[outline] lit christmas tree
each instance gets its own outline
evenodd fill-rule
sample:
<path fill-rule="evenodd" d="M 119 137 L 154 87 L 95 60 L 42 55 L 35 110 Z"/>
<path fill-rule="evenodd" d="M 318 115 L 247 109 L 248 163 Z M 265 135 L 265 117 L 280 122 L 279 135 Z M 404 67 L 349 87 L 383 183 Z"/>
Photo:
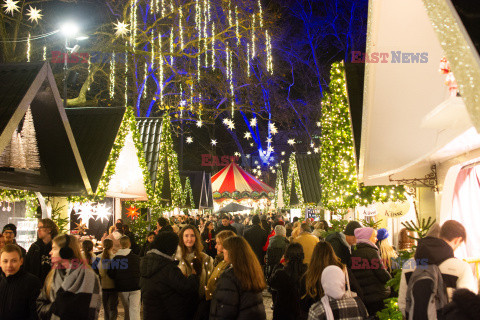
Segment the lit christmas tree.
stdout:
<path fill-rule="evenodd" d="M 405 200 L 404 190 L 403 186 L 383 186 L 359 187 L 357 177 L 352 130 L 350 111 L 347 97 L 344 65 L 341 61 L 332 65 L 330 76 L 329 92 L 325 94 L 322 100 L 322 111 L 321 126 L 322 130 L 321 143 L 321 166 L 320 170 L 322 193 L 322 202 L 326 209 L 340 213 L 345 213 L 349 208 L 353 208 L 358 204 L 364 205 L 377 201 L 384 202 L 388 201 Z"/>

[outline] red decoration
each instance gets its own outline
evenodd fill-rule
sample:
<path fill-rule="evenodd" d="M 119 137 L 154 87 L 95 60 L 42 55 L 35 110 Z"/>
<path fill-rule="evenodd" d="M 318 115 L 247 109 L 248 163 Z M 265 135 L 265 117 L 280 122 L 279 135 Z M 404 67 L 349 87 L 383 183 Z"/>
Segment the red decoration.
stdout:
<path fill-rule="evenodd" d="M 138 217 L 139 216 L 139 212 L 137 211 L 140 209 L 134 206 L 129 206 L 131 207 L 127 208 L 127 216 L 131 218 L 132 220 Z"/>
<path fill-rule="evenodd" d="M 439 71 L 442 74 L 448 74 L 450 71 L 450 67 L 449 63 L 446 58 L 447 57 L 444 57 L 441 59 Z"/>

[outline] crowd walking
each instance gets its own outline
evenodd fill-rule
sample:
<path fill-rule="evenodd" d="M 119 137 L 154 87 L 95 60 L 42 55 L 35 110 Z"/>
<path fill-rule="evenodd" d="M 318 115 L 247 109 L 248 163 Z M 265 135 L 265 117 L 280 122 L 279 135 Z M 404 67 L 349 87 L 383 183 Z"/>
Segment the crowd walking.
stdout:
<path fill-rule="evenodd" d="M 120 220 L 102 240 L 103 252 L 93 252 L 93 243 L 87 239 L 81 243 L 75 235 L 59 234 L 56 224 L 50 219 L 39 220 L 37 234 L 39 239 L 26 251 L 16 244 L 16 227 L 10 223 L 3 228 L 3 240 L 0 244 L 0 319 L 83 319 L 98 319 L 102 308 L 105 320 L 119 319 L 119 305 L 123 305 L 124 319 L 226 320 L 230 319 L 267 320 L 267 310 L 272 309 L 274 320 L 376 319 L 388 298 L 397 298 L 397 293 L 388 284 L 394 274 L 401 275 L 398 293 L 398 308 L 405 319 L 480 319 L 480 299 L 478 295 L 478 284 L 468 263 L 454 257 L 454 251 L 468 238 L 465 229 L 459 222 L 451 220 L 434 226 L 427 236 L 419 240 L 412 260 L 401 261 L 395 248 L 390 244 L 388 230 L 362 226 L 358 221 L 350 221 L 340 232 L 332 232 L 327 221 L 313 222 L 309 220 L 288 222 L 282 215 L 262 216 L 225 215 L 218 217 L 212 215 L 196 219 L 184 216 L 157 219 L 157 228 L 149 233 L 141 246 L 136 245 L 133 235 Z M 272 295 L 272 303 L 265 303 L 263 294 L 268 291 Z"/>

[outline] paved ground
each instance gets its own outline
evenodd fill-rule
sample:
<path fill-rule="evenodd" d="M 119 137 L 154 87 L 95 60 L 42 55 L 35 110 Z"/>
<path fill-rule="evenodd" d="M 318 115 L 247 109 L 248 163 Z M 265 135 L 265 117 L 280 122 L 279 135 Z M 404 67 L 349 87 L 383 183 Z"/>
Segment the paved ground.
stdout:
<path fill-rule="evenodd" d="M 265 290 L 263 294 L 265 308 L 267 316 L 267 320 L 271 320 L 273 317 L 273 312 L 271 308 L 272 303 L 271 294 L 267 291 Z M 119 303 L 118 310 L 118 316 L 117 320 L 121 320 L 124 319 L 124 310 L 122 305 L 120 301 Z M 104 320 L 104 316 L 103 307 L 100 312 L 100 315 L 99 320 Z"/>

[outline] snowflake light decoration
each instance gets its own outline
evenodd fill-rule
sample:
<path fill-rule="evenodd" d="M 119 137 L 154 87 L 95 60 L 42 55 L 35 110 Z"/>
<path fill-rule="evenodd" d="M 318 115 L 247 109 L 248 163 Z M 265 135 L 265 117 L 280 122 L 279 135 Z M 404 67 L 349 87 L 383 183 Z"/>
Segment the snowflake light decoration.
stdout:
<path fill-rule="evenodd" d="M 29 16 L 29 19 L 27 20 L 38 23 L 38 20 L 41 20 L 43 16 L 43 15 L 39 13 L 43 10 L 41 10 L 30 6 L 29 7 L 28 11 L 27 16 Z"/>
<path fill-rule="evenodd" d="M 278 133 L 278 129 L 276 127 L 274 123 L 270 123 L 269 125 L 270 129 L 270 133 L 273 135 L 277 134 Z"/>
<path fill-rule="evenodd" d="M 196 123 L 197 128 L 198 127 L 202 127 L 203 123 L 202 120 L 198 120 Z"/>
<path fill-rule="evenodd" d="M 4 9 L 6 14 L 11 14 L 13 17 L 14 11 L 20 12 L 19 11 L 19 6 L 16 4 L 20 1 L 6 0 L 4 0 L 5 4 L 1 5 L 6 9 Z"/>
<path fill-rule="evenodd" d="M 193 138 L 189 136 L 187 137 L 186 138 L 186 142 L 187 144 L 191 144 L 193 142 Z"/>
<path fill-rule="evenodd" d="M 128 26 L 130 25 L 123 22 L 117 21 L 117 23 L 114 23 L 115 29 L 115 36 L 120 37 L 120 36 L 123 37 L 129 32 Z"/>
<path fill-rule="evenodd" d="M 110 217 L 112 216 L 112 212 L 109 210 L 112 208 L 108 207 L 105 203 L 101 204 L 98 204 L 95 212 L 96 220 L 100 220 L 103 224 L 104 221 L 103 220 L 109 221 Z"/>
<path fill-rule="evenodd" d="M 81 204 L 76 208 L 77 210 L 77 212 L 75 213 L 78 217 L 80 219 L 86 223 L 88 224 L 89 219 L 94 219 L 94 217 L 93 212 L 94 214 L 94 208 L 91 203 L 83 203 L 85 204 Z"/>
<path fill-rule="evenodd" d="M 315 149 L 314 147 L 314 152 L 317 153 L 319 153 L 319 149 L 317 146 Z"/>

